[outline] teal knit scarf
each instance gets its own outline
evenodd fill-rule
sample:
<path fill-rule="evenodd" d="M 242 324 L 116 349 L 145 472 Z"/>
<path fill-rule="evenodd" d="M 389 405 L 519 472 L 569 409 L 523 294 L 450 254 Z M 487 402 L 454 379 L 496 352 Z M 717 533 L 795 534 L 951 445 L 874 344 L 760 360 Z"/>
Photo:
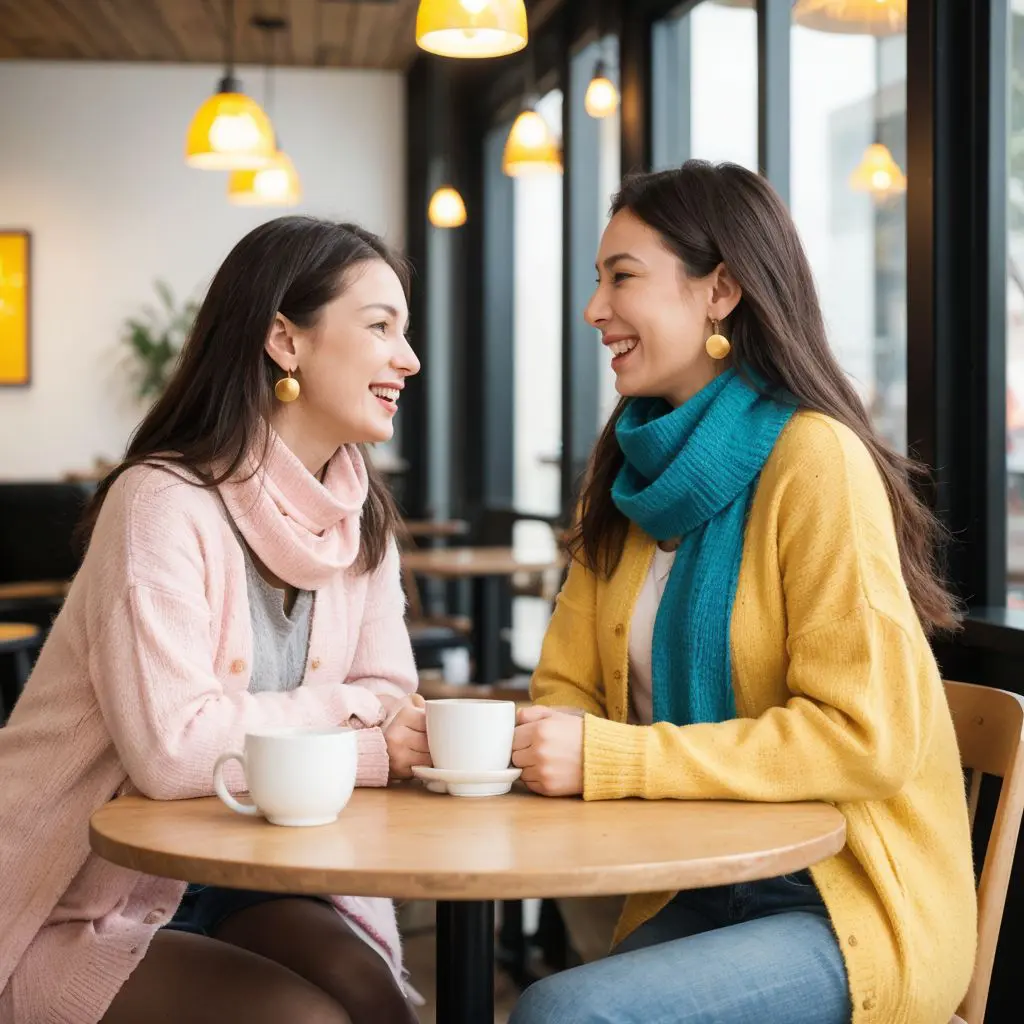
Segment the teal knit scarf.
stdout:
<path fill-rule="evenodd" d="M 663 399 L 637 398 L 626 406 L 616 426 L 616 437 L 626 459 L 612 488 L 612 498 L 622 513 L 657 541 L 681 539 L 655 620 L 652 655 L 653 721 L 667 721 L 678 725 L 729 720 L 736 714 L 731 672 L 730 625 L 742 554 L 745 524 L 759 475 L 779 436 L 795 410 L 795 405 L 763 396 L 733 370 L 728 370 L 675 410 Z"/>

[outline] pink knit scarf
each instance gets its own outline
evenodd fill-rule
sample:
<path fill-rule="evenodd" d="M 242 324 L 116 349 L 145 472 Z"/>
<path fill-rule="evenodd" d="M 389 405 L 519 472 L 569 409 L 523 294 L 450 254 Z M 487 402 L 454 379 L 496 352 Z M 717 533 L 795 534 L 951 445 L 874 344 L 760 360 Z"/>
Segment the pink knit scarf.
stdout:
<path fill-rule="evenodd" d="M 256 456 L 251 454 L 247 464 L 232 478 L 218 487 L 228 511 L 249 547 L 270 571 L 290 585 L 305 590 L 318 590 L 338 572 L 348 568 L 356 561 L 360 542 L 360 517 L 368 491 L 368 477 L 362 456 L 356 446 L 341 446 L 327 464 L 323 483 L 317 480 L 273 430 L 266 460 L 258 470 Z"/>

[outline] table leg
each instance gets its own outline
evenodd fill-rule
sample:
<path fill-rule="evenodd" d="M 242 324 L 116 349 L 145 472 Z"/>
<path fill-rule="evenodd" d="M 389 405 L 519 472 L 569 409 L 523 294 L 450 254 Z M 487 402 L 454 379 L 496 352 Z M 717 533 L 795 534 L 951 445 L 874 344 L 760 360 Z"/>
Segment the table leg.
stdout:
<path fill-rule="evenodd" d="M 436 971 L 437 993 L 437 1024 L 492 1024 L 494 1017 L 494 905 L 492 901 L 438 901 L 437 906 L 437 964 Z"/>
<path fill-rule="evenodd" d="M 507 591 L 503 592 L 504 579 L 497 577 L 482 577 L 474 580 L 473 643 L 476 665 L 475 682 L 487 685 L 499 682 L 509 659 L 506 654 L 507 643 L 502 638 L 502 630 L 509 620 L 510 612 L 510 602 L 507 598 Z"/>

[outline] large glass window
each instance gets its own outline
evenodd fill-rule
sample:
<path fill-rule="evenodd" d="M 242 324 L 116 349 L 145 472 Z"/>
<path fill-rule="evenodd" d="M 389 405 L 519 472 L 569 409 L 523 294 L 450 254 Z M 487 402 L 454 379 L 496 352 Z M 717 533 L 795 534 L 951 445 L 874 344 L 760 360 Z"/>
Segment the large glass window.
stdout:
<path fill-rule="evenodd" d="M 654 23 L 652 31 L 651 105 L 652 169 L 661 170 L 680 165 L 690 154 L 690 94 L 689 70 L 690 64 L 689 19 L 676 12 Z"/>
<path fill-rule="evenodd" d="M 593 212 L 599 227 L 598 241 L 608 221 L 611 198 L 618 190 L 621 180 L 621 131 L 619 111 L 598 121 L 598 159 L 597 174 L 598 186 L 597 209 Z M 595 344 L 595 351 L 599 364 L 598 372 L 599 390 L 596 431 L 600 431 L 617 403 L 618 395 L 615 389 L 615 376 L 605 349 L 599 344 Z M 611 65 L 616 67 L 618 51 L 617 39 L 612 37 L 604 41 L 604 52 L 612 56 Z M 596 246 L 587 266 L 596 260 L 597 251 Z"/>
<path fill-rule="evenodd" d="M 1007 554 L 1008 606 L 1024 608 L 1024 0 L 1013 0 L 1011 7 L 1009 83 L 1008 194 L 1007 228 L 1008 233 L 1007 300 L 1007 491 L 1008 499 Z"/>
<path fill-rule="evenodd" d="M 514 500 L 517 509 L 554 515 L 559 512 L 560 490 L 562 284 L 562 176 L 557 173 L 532 173 L 514 179 L 514 350 L 515 354 L 514 457 Z M 557 137 L 561 137 L 562 92 L 555 90 L 542 97 L 535 107 Z"/>
<path fill-rule="evenodd" d="M 572 198 L 569 229 L 570 249 L 566 263 L 569 272 L 567 332 L 563 342 L 567 347 L 571 372 L 565 391 L 571 395 L 571 434 L 563 440 L 569 447 L 567 463 L 568 479 L 563 479 L 563 500 L 567 509 L 573 505 L 594 443 L 618 398 L 607 351 L 600 343 L 600 334 L 586 324 L 583 313 L 595 289 L 595 263 L 601 237 L 608 220 L 611 200 L 620 185 L 621 131 L 619 105 L 594 102 L 607 94 L 593 88 L 600 72 L 617 88 L 620 84 L 618 39 L 612 35 L 579 49 L 571 58 L 572 115 L 568 122 L 570 163 L 567 168 L 568 185 Z"/>
<path fill-rule="evenodd" d="M 791 42 L 791 207 L 814 272 L 831 344 L 840 362 L 860 392 L 880 433 L 897 449 L 906 450 L 906 38 L 904 33 L 879 36 L 851 34 L 839 20 L 830 29 L 793 26 Z"/>
<path fill-rule="evenodd" d="M 562 310 L 562 175 L 554 172 L 525 174 L 514 179 L 514 465 L 513 494 L 515 510 L 558 517 L 561 501 L 560 452 L 561 448 Z M 521 597 L 513 602 L 512 649 L 514 663 L 527 669 L 536 664 L 550 610 L 545 600 Z M 552 557 L 556 547 L 554 535 L 544 523 L 525 521 L 516 524 L 513 543 L 519 557 Z M 554 89 L 539 100 L 536 108 L 556 137 L 562 138 L 562 91 Z"/>
<path fill-rule="evenodd" d="M 694 8 L 687 18 L 690 23 L 691 157 L 717 162 L 730 161 L 754 170 L 758 169 L 758 151 L 757 16 L 752 4 L 730 0 L 705 0 Z"/>
<path fill-rule="evenodd" d="M 730 161 L 757 170 L 757 18 L 752 0 L 705 0 L 686 14 L 675 13 L 654 24 L 652 42 L 652 162 L 655 170 L 677 166 L 690 156 L 715 162 Z"/>

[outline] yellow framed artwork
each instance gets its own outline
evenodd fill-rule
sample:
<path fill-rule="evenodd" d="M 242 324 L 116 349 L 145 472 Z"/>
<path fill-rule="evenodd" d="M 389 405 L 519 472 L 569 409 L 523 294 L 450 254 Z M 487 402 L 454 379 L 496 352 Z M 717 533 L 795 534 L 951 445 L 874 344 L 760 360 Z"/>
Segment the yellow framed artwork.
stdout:
<path fill-rule="evenodd" d="M 29 231 L 0 229 L 0 386 L 27 386 L 31 380 L 30 268 L 31 243 Z"/>

